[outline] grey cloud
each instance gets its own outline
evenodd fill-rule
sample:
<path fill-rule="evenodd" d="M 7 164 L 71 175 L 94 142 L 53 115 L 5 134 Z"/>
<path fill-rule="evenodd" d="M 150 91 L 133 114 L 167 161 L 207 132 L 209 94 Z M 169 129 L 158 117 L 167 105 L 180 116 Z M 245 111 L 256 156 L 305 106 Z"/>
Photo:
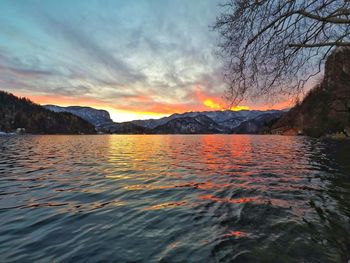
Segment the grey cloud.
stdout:
<path fill-rule="evenodd" d="M 141 73 L 136 71 L 125 62 L 122 59 L 114 57 L 109 51 L 105 49 L 91 37 L 86 34 L 81 30 L 77 30 L 70 24 L 66 24 L 63 22 L 47 16 L 45 19 L 47 21 L 46 25 L 50 25 L 50 29 L 56 31 L 64 40 L 68 42 L 76 49 L 77 53 L 82 51 L 85 54 L 91 58 L 92 64 L 96 62 L 101 65 L 110 73 L 112 77 L 119 81 L 118 83 L 132 83 L 143 80 L 147 77 Z M 96 80 L 99 78 L 95 76 Z M 86 64 L 81 66 L 87 66 Z"/>
<path fill-rule="evenodd" d="M 35 77 L 36 76 L 40 76 L 44 75 L 45 76 L 49 75 L 53 75 L 54 73 L 50 71 L 46 70 L 42 70 L 28 69 L 20 68 L 8 67 L 0 65 L 0 72 L 3 71 L 7 71 L 12 73 L 16 75 L 29 76 Z"/>
<path fill-rule="evenodd" d="M 0 50 L 0 72 L 7 72 L 7 75 L 11 74 L 19 76 L 19 75 L 36 77 L 37 76 L 46 76 L 53 75 L 55 74 L 52 70 L 42 69 L 38 68 L 38 65 L 30 65 L 26 64 L 18 58 L 13 56 L 5 55 L 6 52 L 4 50 Z"/>
<path fill-rule="evenodd" d="M 31 91 L 72 96 L 87 95 L 113 103 L 126 103 L 127 99 L 142 96 L 164 98 L 164 101 L 175 100 L 182 101 L 188 93 L 188 102 L 196 85 L 201 85 L 207 94 L 212 92 L 217 94 L 222 91 L 217 88 L 223 85 L 219 73 L 217 62 L 210 52 L 213 46 L 213 39 L 207 31 L 210 17 L 214 17 L 213 12 L 208 6 L 212 6 L 212 1 L 181 1 L 181 5 L 175 1 L 162 1 L 145 1 L 135 5 L 146 5 L 145 12 L 136 17 L 130 17 L 131 21 L 125 19 L 122 12 L 118 12 L 120 8 L 116 9 L 115 1 L 108 1 L 111 6 L 107 8 L 107 12 L 93 13 L 91 18 L 87 17 L 88 24 L 83 22 L 82 15 L 86 16 L 87 12 L 76 13 L 76 17 L 40 9 L 28 4 L 23 10 L 40 29 L 44 36 L 42 45 L 50 44 L 40 51 L 37 45 L 33 52 L 28 54 L 33 60 L 24 65 L 12 58 L 11 62 L 5 65 L 13 71 L 13 75 L 18 74 L 34 76 L 35 80 L 24 79 L 18 80 L 11 79 L 11 86 L 14 81 Z M 35 61 L 40 55 L 44 56 L 44 65 L 37 67 Z M 0 77 L 0 83 L 10 83 L 10 80 Z M 95 21 L 101 25 L 94 28 Z M 190 6 L 197 11 L 189 10 Z M 124 1 L 125 6 L 130 5 Z"/>
<path fill-rule="evenodd" d="M 92 91 L 91 88 L 85 87 L 87 86 L 83 86 L 79 85 L 81 86 L 67 87 L 54 87 L 50 88 L 50 92 L 52 92 L 55 94 L 67 96 L 82 95 L 84 95 Z"/>

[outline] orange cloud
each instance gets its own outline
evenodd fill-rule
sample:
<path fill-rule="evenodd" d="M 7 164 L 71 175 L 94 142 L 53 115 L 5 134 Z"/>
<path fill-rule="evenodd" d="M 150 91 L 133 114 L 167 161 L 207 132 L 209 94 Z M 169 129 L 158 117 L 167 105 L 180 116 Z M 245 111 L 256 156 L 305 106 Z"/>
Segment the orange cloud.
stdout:
<path fill-rule="evenodd" d="M 281 101 L 277 103 L 271 104 L 267 104 L 257 107 L 256 109 L 262 110 L 266 110 L 275 109 L 280 110 L 290 108 L 294 106 L 295 104 L 295 100 L 293 99 L 287 99 L 286 97 L 286 100 Z"/>
<path fill-rule="evenodd" d="M 159 101 L 154 101 L 153 96 L 141 95 L 120 99 L 116 98 L 114 102 L 88 97 L 73 97 L 58 95 L 33 95 L 24 93 L 15 95 L 26 97 L 37 103 L 44 105 L 47 104 L 52 104 L 60 106 L 70 106 L 74 105 L 79 106 L 88 106 L 109 111 L 110 114 L 113 120 L 118 122 L 138 119 L 159 118 L 170 115 L 174 113 L 182 113 L 190 111 L 221 110 L 226 110 L 229 108 L 225 106 L 225 102 L 221 97 L 206 93 L 204 89 L 199 85 L 195 87 L 194 92 L 187 97 L 187 102 L 172 103 Z M 279 109 L 289 108 L 293 106 L 293 100 L 286 100 L 274 105 L 252 105 L 244 103 L 244 106 L 237 106 L 230 108 L 233 111 L 248 110 L 258 110 Z"/>
<path fill-rule="evenodd" d="M 19 96 L 28 98 L 34 102 L 42 105 L 51 104 L 62 106 L 86 106 L 107 110 L 110 114 L 112 119 L 117 122 L 128 121 L 136 119 L 140 119 L 159 118 L 167 116 L 174 113 L 182 113 L 190 110 L 187 104 L 177 104 L 159 103 L 152 101 L 152 99 L 148 97 L 139 96 L 128 98 L 128 103 L 122 105 L 118 104 L 117 106 L 109 102 L 97 99 L 82 97 L 55 96 L 51 95 L 41 95 L 15 94 Z"/>
<path fill-rule="evenodd" d="M 208 108 L 217 110 L 221 110 L 225 107 L 222 106 L 222 99 L 204 93 L 201 87 L 202 86 L 197 85 L 196 88 L 195 94 L 198 101 L 202 103 L 202 105 L 206 106 Z"/>
<path fill-rule="evenodd" d="M 201 101 L 203 105 L 211 109 L 216 110 L 226 110 L 229 108 L 225 107 L 225 103 L 223 99 L 218 97 L 211 96 L 207 94 L 204 94 L 200 86 L 197 86 L 196 89 L 196 95 L 199 101 L 200 100 Z M 245 110 L 249 110 L 251 108 L 247 106 L 234 106 L 236 107 L 231 107 L 230 110 L 235 111 Z"/>

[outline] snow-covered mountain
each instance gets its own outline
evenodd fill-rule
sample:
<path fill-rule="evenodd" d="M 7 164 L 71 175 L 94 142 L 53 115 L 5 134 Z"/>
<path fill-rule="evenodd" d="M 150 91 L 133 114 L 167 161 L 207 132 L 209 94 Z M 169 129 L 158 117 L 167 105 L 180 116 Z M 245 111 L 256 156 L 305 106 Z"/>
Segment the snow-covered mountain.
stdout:
<path fill-rule="evenodd" d="M 193 112 L 189 112 L 181 114 L 174 114 L 170 116 L 159 119 L 139 120 L 131 121 L 135 124 L 149 129 L 153 129 L 157 127 L 165 124 L 170 121 L 178 118 L 182 118 L 187 117 L 194 118 L 200 115 L 204 115 L 211 119 L 217 124 L 227 130 L 231 130 L 238 126 L 242 123 L 246 121 L 251 120 L 261 115 L 266 114 L 274 114 L 278 115 L 283 113 L 283 111 L 277 110 L 260 111 L 256 110 L 248 110 L 236 111 L 226 110 L 224 111 L 215 111 Z"/>
<path fill-rule="evenodd" d="M 122 123 L 117 123 L 101 126 L 100 131 L 111 133 L 139 133 L 162 134 L 184 134 L 229 133 L 260 133 L 264 132 L 265 126 L 277 119 L 285 112 L 277 110 L 261 111 L 251 111 L 247 110 L 239 111 L 233 111 L 228 110 L 224 111 L 189 112 L 181 114 L 174 114 L 170 116 L 159 119 L 138 120 Z"/>
<path fill-rule="evenodd" d="M 285 112 L 278 110 L 260 111 L 254 110 L 230 111 L 232 110 L 218 111 L 190 112 L 179 114 L 174 114 L 170 116 L 159 119 L 137 120 L 120 123 L 113 123 L 108 112 L 104 110 L 99 110 L 88 107 L 81 107 L 77 106 L 63 107 L 51 105 L 46 105 L 45 108 L 55 112 L 69 112 L 82 118 L 94 125 L 98 131 L 109 133 L 132 134 L 148 133 L 153 134 L 187 134 L 210 133 L 257 133 L 261 132 L 265 125 L 280 117 Z"/>
<path fill-rule="evenodd" d="M 97 127 L 113 123 L 113 120 L 111 119 L 108 111 L 95 109 L 90 107 L 84 107 L 76 106 L 62 107 L 54 105 L 44 105 L 45 108 L 54 112 L 68 112 L 77 116 L 87 121 Z"/>
<path fill-rule="evenodd" d="M 152 133 L 161 134 L 207 134 L 224 133 L 225 129 L 219 125 L 209 117 L 203 114 L 199 114 L 192 117 L 188 117 L 184 116 L 179 118 L 175 118 L 163 124 L 153 128 Z"/>

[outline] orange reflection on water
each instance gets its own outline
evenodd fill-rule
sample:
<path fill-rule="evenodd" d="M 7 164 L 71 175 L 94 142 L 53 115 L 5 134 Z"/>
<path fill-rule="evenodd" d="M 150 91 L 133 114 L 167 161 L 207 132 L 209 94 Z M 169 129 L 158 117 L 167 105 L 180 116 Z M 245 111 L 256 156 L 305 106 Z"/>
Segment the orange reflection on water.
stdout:
<path fill-rule="evenodd" d="M 125 186 L 124 189 L 129 190 L 146 190 L 144 189 L 151 190 L 155 190 L 170 189 L 174 187 L 172 186 L 167 185 L 161 186 L 144 185 L 139 184 L 137 185 L 133 185 Z"/>
<path fill-rule="evenodd" d="M 224 135 L 200 135 L 201 146 L 199 154 L 201 159 L 205 161 L 205 165 L 212 171 L 219 172 L 224 169 L 228 167 L 233 170 L 237 169 L 253 160 L 253 140 L 251 136 L 240 135 L 236 136 Z M 221 161 L 225 159 L 228 161 L 223 162 Z"/>
<path fill-rule="evenodd" d="M 145 190 L 143 189 L 152 190 L 175 189 L 176 188 L 190 188 L 206 190 L 211 189 L 215 189 L 226 188 L 231 186 L 232 185 L 227 183 L 225 184 L 218 184 L 211 182 L 195 183 L 197 182 L 190 182 L 188 183 L 182 184 L 162 185 L 143 185 L 139 184 L 135 185 L 129 185 L 124 187 L 124 189 L 131 190 Z"/>
<path fill-rule="evenodd" d="M 199 196 L 199 199 L 206 200 L 211 200 L 216 202 L 227 203 L 237 204 L 244 203 L 252 202 L 256 200 L 256 198 L 239 198 L 235 199 L 225 198 L 219 198 L 214 196 L 210 194 L 209 195 L 205 195 Z"/>
<path fill-rule="evenodd" d="M 223 184 L 218 184 L 211 182 L 206 182 L 204 183 L 200 183 L 197 188 L 200 189 L 206 190 L 207 189 L 224 188 L 230 187 L 232 185 L 227 183 Z"/>
<path fill-rule="evenodd" d="M 53 201 L 47 202 L 36 202 L 30 203 L 24 206 L 18 207 L 23 209 L 28 208 L 54 207 L 52 208 L 58 207 L 58 211 L 65 212 L 70 212 L 70 213 L 82 211 L 88 212 L 91 211 L 106 207 L 107 206 L 124 206 L 126 203 L 122 201 L 117 200 L 113 200 L 111 201 L 104 201 L 106 202 L 99 201 L 83 203 L 79 202 L 72 201 L 66 202 L 57 202 Z"/>
<path fill-rule="evenodd" d="M 159 210 L 167 208 L 171 208 L 181 206 L 183 206 L 187 204 L 187 202 L 183 201 L 179 202 L 168 202 L 152 206 L 146 208 L 145 210 Z"/>
<path fill-rule="evenodd" d="M 224 237 L 244 237 L 248 236 L 248 233 L 241 231 L 229 231 L 229 233 L 225 234 Z"/>
<path fill-rule="evenodd" d="M 197 200 L 206 200 L 219 203 L 236 204 L 254 203 L 254 205 L 274 206 L 292 210 L 296 214 L 303 214 L 296 208 L 291 208 L 290 202 L 282 197 L 271 198 L 270 193 L 278 194 L 287 191 L 293 191 L 292 186 L 297 187 L 301 178 L 293 174 L 286 175 L 286 169 L 295 170 L 300 169 L 294 161 L 300 157 L 300 149 L 295 137 L 274 137 L 270 140 L 269 136 L 230 135 L 135 135 L 131 136 L 115 135 L 106 137 L 108 148 L 105 154 L 109 164 L 106 177 L 109 183 L 115 183 L 113 179 L 118 179 L 118 186 L 129 191 L 144 191 L 139 194 L 147 194 L 152 191 L 167 192 L 168 197 L 175 194 L 179 191 L 194 197 L 181 199 L 189 203 L 179 202 L 164 202 L 170 200 L 158 200 L 157 205 L 150 204 L 146 210 L 157 210 L 177 207 L 181 205 L 188 206 L 202 204 Z M 228 189 L 230 194 L 234 192 L 235 196 L 224 194 Z M 259 193 L 259 196 L 251 196 L 253 193 Z M 287 168 L 282 170 L 282 164 Z M 239 198 L 234 198 L 238 196 L 246 196 Z M 176 196 L 173 200 L 178 200 Z"/>

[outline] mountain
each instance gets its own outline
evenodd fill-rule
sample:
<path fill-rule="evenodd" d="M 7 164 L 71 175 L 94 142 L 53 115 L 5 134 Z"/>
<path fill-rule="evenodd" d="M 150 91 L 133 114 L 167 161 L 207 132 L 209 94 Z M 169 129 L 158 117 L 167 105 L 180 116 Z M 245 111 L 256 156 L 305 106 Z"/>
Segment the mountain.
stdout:
<path fill-rule="evenodd" d="M 94 125 L 99 132 L 122 134 L 197 134 L 201 133 L 205 134 L 210 133 L 265 133 L 265 125 L 268 125 L 272 120 L 280 117 L 283 111 L 276 110 L 262 111 L 254 110 L 230 111 L 232 110 L 218 111 L 190 112 L 179 114 L 173 114 L 170 116 L 159 119 L 137 120 L 120 123 L 114 123 L 111 119 L 107 111 L 86 107 L 73 106 L 67 107 L 61 107 L 53 105 L 46 105 L 45 108 L 55 112 L 69 112 L 84 119 Z"/>
<path fill-rule="evenodd" d="M 44 105 L 45 108 L 54 112 L 67 112 L 75 115 L 87 121 L 93 125 L 95 126 L 99 126 L 108 124 L 113 123 L 113 121 L 110 117 L 108 111 L 95 109 L 90 107 L 71 106 L 67 107 L 62 107 L 54 105 Z"/>
<path fill-rule="evenodd" d="M 252 119 L 244 121 L 240 124 L 232 129 L 232 133 L 245 134 L 257 134 L 268 133 L 269 130 L 274 122 L 282 116 L 284 112 L 283 111 L 280 111 L 276 112 L 271 112 L 262 114 Z"/>
<path fill-rule="evenodd" d="M 280 118 L 272 127 L 272 133 L 301 133 L 315 137 L 319 137 L 324 135 L 342 132 L 350 127 L 350 48 L 337 48 L 326 60 L 323 80 L 313 89 L 307 95 L 302 102 L 298 104 Z"/>
<path fill-rule="evenodd" d="M 26 132 L 38 134 L 82 134 L 80 133 L 91 134 L 95 133 L 95 127 L 83 119 L 72 114 L 63 112 L 59 113 L 53 112 L 37 104 L 36 104 L 25 98 L 20 98 L 6 92 L 0 91 L 0 131 L 11 132 L 19 128 L 24 128 Z"/>
<path fill-rule="evenodd" d="M 98 131 L 105 132 L 103 133 L 118 134 L 148 134 L 153 133 L 150 129 L 143 127 L 133 123 L 134 122 L 125 122 L 123 123 L 114 123 L 106 124 L 102 126 L 98 127 Z"/>
<path fill-rule="evenodd" d="M 181 114 L 174 114 L 170 116 L 159 119 L 141 120 L 136 120 L 131 122 L 134 124 L 151 129 L 153 129 L 161 125 L 163 125 L 170 121 L 178 118 L 182 118 L 186 117 L 193 118 L 202 115 L 206 116 L 212 120 L 218 125 L 225 129 L 228 132 L 234 128 L 238 126 L 243 122 L 254 118 L 260 115 L 268 113 L 277 113 L 282 112 L 278 110 L 260 111 L 254 110 L 250 111 L 248 110 L 236 111 L 226 110 L 224 111 L 215 111 L 193 112 L 188 112 Z"/>
<path fill-rule="evenodd" d="M 226 131 L 210 118 L 203 114 L 199 114 L 193 117 L 186 117 L 186 116 L 169 120 L 167 123 L 160 125 L 156 127 L 152 130 L 153 133 L 162 134 L 198 134 L 217 133 L 221 133 Z"/>
<path fill-rule="evenodd" d="M 283 111 L 274 110 L 266 111 L 250 111 L 246 110 L 240 111 L 233 111 L 227 110 L 225 111 L 189 112 L 181 114 L 174 114 L 170 116 L 159 119 L 142 120 L 138 120 L 122 123 L 112 123 L 100 126 L 99 131 L 110 133 L 129 133 L 169 134 L 185 134 L 230 133 L 265 133 L 265 125 L 270 125 L 270 122 L 278 118 L 282 115 Z"/>

